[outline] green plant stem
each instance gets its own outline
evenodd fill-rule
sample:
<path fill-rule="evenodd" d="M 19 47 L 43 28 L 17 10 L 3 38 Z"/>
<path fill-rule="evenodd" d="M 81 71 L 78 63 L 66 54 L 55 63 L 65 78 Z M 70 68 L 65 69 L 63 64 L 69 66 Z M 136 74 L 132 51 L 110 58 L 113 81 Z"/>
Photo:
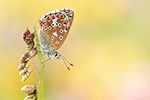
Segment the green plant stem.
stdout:
<path fill-rule="evenodd" d="M 36 30 L 36 28 L 34 25 L 34 30 L 35 34 L 34 32 L 35 36 L 36 44 L 38 44 L 37 47 L 38 54 L 41 64 L 41 70 L 39 83 L 39 87 L 38 96 L 38 100 L 43 100 L 43 82 L 44 84 L 43 77 L 43 70 L 44 66 L 42 62 L 43 62 L 42 56 L 39 44 L 39 41 Z"/>

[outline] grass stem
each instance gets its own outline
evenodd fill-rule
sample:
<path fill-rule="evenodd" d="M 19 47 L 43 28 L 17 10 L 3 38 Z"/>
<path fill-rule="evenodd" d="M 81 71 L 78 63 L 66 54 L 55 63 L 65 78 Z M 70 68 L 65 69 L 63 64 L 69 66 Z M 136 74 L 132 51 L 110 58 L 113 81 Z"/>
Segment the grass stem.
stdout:
<path fill-rule="evenodd" d="M 43 72 L 44 68 L 43 70 L 44 66 L 43 63 L 41 62 L 43 62 L 41 50 L 40 49 L 38 36 L 36 31 L 36 27 L 34 25 L 34 31 L 36 43 L 37 45 L 38 43 L 37 48 L 38 54 L 41 64 L 41 70 L 40 74 L 39 87 L 38 96 L 38 100 L 43 100 L 43 82 L 44 84 L 43 77 Z"/>

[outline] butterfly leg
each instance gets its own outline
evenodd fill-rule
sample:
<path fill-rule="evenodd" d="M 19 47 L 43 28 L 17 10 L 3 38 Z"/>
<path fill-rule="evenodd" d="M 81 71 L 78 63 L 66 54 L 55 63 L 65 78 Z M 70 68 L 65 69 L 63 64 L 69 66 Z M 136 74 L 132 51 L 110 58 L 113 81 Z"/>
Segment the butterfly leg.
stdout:
<path fill-rule="evenodd" d="M 52 58 L 50 56 L 47 52 L 47 60 L 46 60 L 41 63 L 45 64 Z"/>

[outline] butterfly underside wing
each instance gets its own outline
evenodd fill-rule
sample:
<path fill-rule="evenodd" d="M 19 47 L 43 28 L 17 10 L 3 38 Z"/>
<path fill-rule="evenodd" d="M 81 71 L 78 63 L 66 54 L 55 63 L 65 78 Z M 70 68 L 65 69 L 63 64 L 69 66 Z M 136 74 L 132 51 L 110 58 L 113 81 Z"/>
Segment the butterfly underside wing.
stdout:
<path fill-rule="evenodd" d="M 68 34 L 72 24 L 74 16 L 74 12 L 73 10 L 68 8 L 63 8 L 65 9 L 62 9 L 54 11 L 47 13 L 41 18 L 39 24 L 40 22 L 40 26 L 39 35 L 40 45 L 41 45 L 43 49 L 50 50 L 56 50 L 60 48 L 64 42 Z"/>

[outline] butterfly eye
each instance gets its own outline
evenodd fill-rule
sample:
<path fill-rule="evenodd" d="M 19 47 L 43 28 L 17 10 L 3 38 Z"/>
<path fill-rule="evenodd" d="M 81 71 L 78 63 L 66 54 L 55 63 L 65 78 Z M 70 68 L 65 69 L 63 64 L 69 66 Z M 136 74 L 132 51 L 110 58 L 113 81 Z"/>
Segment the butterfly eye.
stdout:
<path fill-rule="evenodd" d="M 58 52 L 55 52 L 54 54 L 54 58 L 57 59 L 59 59 L 60 55 L 59 56 Z"/>
<path fill-rule="evenodd" d="M 57 51 L 56 53 L 55 51 L 54 57 L 57 57 L 58 55 Z"/>

